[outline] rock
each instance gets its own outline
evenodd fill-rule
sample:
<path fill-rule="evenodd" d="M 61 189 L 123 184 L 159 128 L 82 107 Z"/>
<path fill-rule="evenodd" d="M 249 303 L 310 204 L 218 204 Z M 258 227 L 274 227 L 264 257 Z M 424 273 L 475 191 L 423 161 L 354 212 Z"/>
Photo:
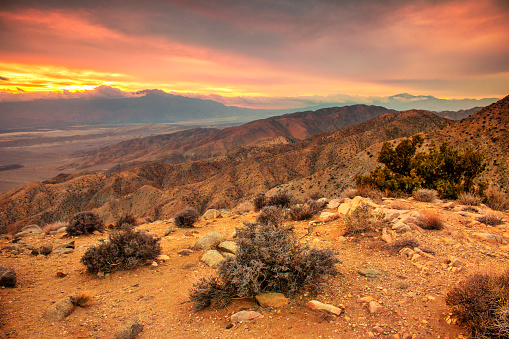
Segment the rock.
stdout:
<path fill-rule="evenodd" d="M 209 209 L 204 213 L 202 217 L 206 220 L 209 220 L 218 218 L 222 217 L 221 212 L 215 209 Z"/>
<path fill-rule="evenodd" d="M 164 236 L 167 236 L 172 233 L 176 231 L 177 229 L 176 225 L 173 223 L 170 224 L 169 223 L 165 231 Z"/>
<path fill-rule="evenodd" d="M 179 251 L 176 253 L 182 256 L 188 256 L 193 253 L 193 250 L 189 249 L 183 249 Z"/>
<path fill-rule="evenodd" d="M 412 231 L 412 228 L 405 223 L 406 222 L 402 220 L 398 220 L 391 228 L 399 233 L 410 232 Z"/>
<path fill-rule="evenodd" d="M 231 322 L 234 324 L 244 322 L 251 321 L 265 317 L 263 315 L 257 312 L 253 311 L 247 311 L 243 310 L 232 315 L 231 318 Z"/>
<path fill-rule="evenodd" d="M 472 235 L 476 237 L 479 239 L 484 240 L 488 242 L 493 243 L 507 244 L 508 242 L 503 237 L 490 233 L 475 233 Z"/>
<path fill-rule="evenodd" d="M 311 300 L 311 301 L 307 303 L 307 306 L 311 308 L 313 310 L 322 310 L 335 315 L 339 316 L 342 312 L 341 308 L 328 304 L 325 304 L 315 300 Z"/>
<path fill-rule="evenodd" d="M 15 271 L 7 266 L 3 265 L 0 264 L 0 286 L 5 287 L 15 287 L 17 280 L 17 279 Z"/>
<path fill-rule="evenodd" d="M 328 222 L 336 219 L 339 218 L 339 214 L 337 213 L 328 212 L 324 211 L 323 213 L 322 211 L 317 221 L 322 222 Z"/>
<path fill-rule="evenodd" d="M 376 314 L 382 312 L 384 309 L 385 308 L 376 301 L 373 300 L 369 302 L 368 305 L 369 312 L 372 314 Z"/>
<path fill-rule="evenodd" d="M 229 253 L 236 254 L 237 249 L 237 245 L 235 242 L 231 241 L 222 241 L 218 246 L 218 247 L 221 251 Z"/>
<path fill-rule="evenodd" d="M 39 253 L 44 255 L 48 255 L 52 252 L 53 246 L 51 243 L 46 243 L 42 245 L 41 246 L 38 251 Z"/>
<path fill-rule="evenodd" d="M 341 203 L 341 200 L 339 199 L 334 199 L 330 200 L 326 207 L 329 209 L 337 209 Z"/>
<path fill-rule="evenodd" d="M 44 233 L 44 232 L 41 227 L 40 227 L 37 225 L 28 225 L 30 226 L 26 226 L 21 229 L 21 232 L 25 233 L 34 234 L 40 234 Z"/>
<path fill-rule="evenodd" d="M 204 250 L 209 249 L 215 247 L 221 243 L 221 242 L 224 241 L 225 236 L 217 232 L 211 232 L 199 238 L 195 244 L 193 248 L 197 250 Z"/>
<path fill-rule="evenodd" d="M 51 321 L 59 321 L 64 319 L 71 314 L 75 307 L 75 299 L 73 296 L 69 296 L 62 299 L 51 305 L 43 315 L 46 320 Z"/>
<path fill-rule="evenodd" d="M 5 250 L 10 252 L 17 253 L 21 252 L 22 248 L 19 244 L 14 244 L 2 248 L 2 250 Z"/>
<path fill-rule="evenodd" d="M 170 260 L 170 257 L 167 255 L 166 255 L 160 254 L 162 255 L 158 255 L 156 258 L 157 261 L 161 261 L 164 262 Z"/>
<path fill-rule="evenodd" d="M 448 265 L 452 267 L 456 267 L 460 268 L 465 266 L 467 264 L 463 262 L 463 261 L 456 257 L 455 256 L 449 255 L 448 260 Z"/>
<path fill-rule="evenodd" d="M 288 304 L 289 303 L 289 299 L 284 296 L 283 294 L 279 293 L 261 293 L 255 297 L 259 304 L 263 307 L 265 307 L 278 308 Z"/>
<path fill-rule="evenodd" d="M 57 246 L 53 249 L 52 253 L 68 254 L 73 252 L 75 247 L 75 241 L 71 241 L 71 242 L 64 243 Z"/>
<path fill-rule="evenodd" d="M 372 329 L 376 332 L 380 334 L 384 333 L 385 332 L 383 328 L 379 326 L 374 326 Z"/>
<path fill-rule="evenodd" d="M 143 326 L 140 322 L 139 318 L 137 316 L 133 316 L 127 321 L 112 335 L 111 339 L 135 339 L 138 335 L 140 333 L 143 331 Z"/>
<path fill-rule="evenodd" d="M 382 271 L 376 268 L 363 268 L 358 271 L 359 273 L 360 274 L 367 277 L 374 278 L 381 276 L 383 273 Z"/>
<path fill-rule="evenodd" d="M 224 258 L 222 254 L 219 251 L 215 250 L 208 250 L 202 255 L 201 260 L 203 262 L 209 266 L 214 268 L 218 266 L 218 265 Z"/>
<path fill-rule="evenodd" d="M 391 235 L 387 233 L 387 228 L 385 228 L 382 230 L 382 234 L 381 239 L 385 241 L 387 243 L 391 243 L 393 240 Z"/>

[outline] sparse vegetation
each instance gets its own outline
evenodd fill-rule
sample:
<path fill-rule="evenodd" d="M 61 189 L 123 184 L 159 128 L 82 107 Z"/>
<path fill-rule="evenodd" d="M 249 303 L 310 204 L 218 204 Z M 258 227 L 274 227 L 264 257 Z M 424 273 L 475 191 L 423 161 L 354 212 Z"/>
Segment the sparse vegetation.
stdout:
<path fill-rule="evenodd" d="M 464 192 L 459 195 L 458 202 L 459 204 L 467 206 L 479 206 L 481 202 L 481 199 L 472 193 Z"/>
<path fill-rule="evenodd" d="M 474 180 L 483 172 L 486 167 L 483 154 L 479 151 L 470 149 L 464 150 L 454 149 L 445 142 L 438 148 L 433 142 L 429 148 L 429 153 L 417 152 L 417 149 L 423 145 L 424 139 L 418 134 L 409 139 L 405 139 L 394 148 L 391 142 L 384 142 L 377 160 L 386 167 L 379 166 L 367 176 L 360 176 L 355 179 L 358 187 L 368 186 L 388 192 L 403 192 L 409 194 L 418 188 L 423 188 L 436 190 L 441 198 L 457 198 L 461 192 L 476 192 L 482 195 L 485 188 L 485 183 L 475 184 Z"/>
<path fill-rule="evenodd" d="M 80 260 L 86 266 L 88 271 L 92 273 L 103 272 L 109 272 L 117 270 L 128 270 L 146 264 L 148 260 L 153 260 L 160 254 L 161 250 L 159 239 L 143 231 L 132 229 L 114 230 L 109 234 L 108 241 L 102 243 L 96 246 L 89 247 Z"/>
<path fill-rule="evenodd" d="M 128 227 L 132 227 L 135 226 L 136 222 L 136 220 L 133 215 L 129 214 L 125 214 L 119 218 L 113 227 L 115 229 L 120 229 Z"/>
<path fill-rule="evenodd" d="M 263 207 L 267 206 L 267 197 L 263 194 L 259 194 L 254 197 L 253 202 L 255 209 L 256 212 L 260 211 Z"/>
<path fill-rule="evenodd" d="M 309 199 L 305 204 L 292 206 L 289 212 L 289 218 L 296 221 L 301 220 L 307 220 L 320 211 L 325 206 L 319 202 L 315 200 Z"/>
<path fill-rule="evenodd" d="M 62 221 L 59 221 L 48 224 L 43 227 L 42 228 L 46 235 L 53 231 L 56 231 L 61 228 L 66 227 L 67 227 L 68 223 Z"/>
<path fill-rule="evenodd" d="M 283 208 L 287 208 L 291 206 L 296 200 L 295 196 L 287 190 L 279 190 L 267 198 L 267 206 L 277 206 Z"/>
<path fill-rule="evenodd" d="M 346 224 L 345 235 L 355 235 L 368 232 L 376 231 L 382 228 L 387 225 L 387 221 L 383 214 L 377 214 L 373 213 L 373 208 L 367 205 L 363 204 L 358 207 L 346 217 L 345 224 Z"/>
<path fill-rule="evenodd" d="M 503 218 L 496 216 L 498 215 L 492 214 L 488 214 L 477 218 L 476 220 L 484 224 L 489 226 L 493 226 L 500 225 L 504 223 Z"/>
<path fill-rule="evenodd" d="M 426 189 L 418 189 L 413 191 L 413 196 L 417 201 L 426 202 L 434 202 L 438 197 L 438 192 L 434 190 Z"/>
<path fill-rule="evenodd" d="M 337 275 L 335 264 L 339 262 L 334 253 L 331 249 L 316 249 L 299 243 L 294 234 L 293 229 L 269 224 L 245 223 L 243 227 L 236 229 L 238 250 L 236 257 L 228 257 L 219 265 L 217 276 L 199 279 L 190 291 L 190 299 L 194 304 L 196 309 L 212 306 L 216 307 L 226 305 L 232 298 L 254 296 L 262 292 L 280 292 L 291 296 L 306 286 L 314 290 L 319 289 L 320 283 L 325 277 Z"/>
<path fill-rule="evenodd" d="M 416 247 L 419 247 L 419 243 L 415 238 L 407 237 L 402 237 L 395 239 L 393 242 L 386 245 L 385 248 L 394 253 L 397 253 L 402 249 L 407 247 L 412 249 Z"/>
<path fill-rule="evenodd" d="M 253 202 L 249 201 L 244 201 L 236 206 L 232 211 L 232 213 L 239 215 L 250 212 L 255 211 L 255 206 Z"/>
<path fill-rule="evenodd" d="M 452 307 L 452 315 L 457 321 L 461 325 L 467 328 L 472 338 L 508 338 L 509 334 L 509 269 L 499 275 L 483 273 L 475 273 L 462 282 L 448 293 L 446 297 L 446 304 Z"/>
<path fill-rule="evenodd" d="M 191 207 L 188 207 L 178 212 L 177 212 L 174 218 L 174 223 L 176 227 L 183 228 L 190 228 L 194 227 L 194 225 L 198 220 L 200 216 L 198 212 L 195 208 Z"/>
<path fill-rule="evenodd" d="M 83 290 L 85 291 L 80 291 L 74 298 L 74 302 L 75 306 L 82 307 L 86 306 L 86 305 L 93 297 L 94 296 L 92 292 L 87 290 Z"/>
<path fill-rule="evenodd" d="M 282 223 L 284 217 L 283 215 L 283 211 L 281 208 L 274 206 L 264 206 L 258 215 L 256 219 L 256 221 L 262 224 L 266 224 L 279 225 Z"/>
<path fill-rule="evenodd" d="M 444 228 L 444 226 L 443 222 L 438 214 L 434 213 L 424 213 L 417 221 L 417 225 L 423 229 L 428 230 L 440 230 Z"/>
<path fill-rule="evenodd" d="M 495 210 L 502 211 L 509 210 L 509 196 L 500 190 L 492 186 L 490 186 L 486 192 L 486 205 L 492 209 Z"/>
<path fill-rule="evenodd" d="M 90 211 L 85 211 L 77 213 L 72 217 L 67 226 L 67 233 L 71 236 L 78 236 L 86 234 L 90 234 L 96 231 L 100 232 L 104 231 L 104 223 L 102 219 L 95 213 Z"/>
<path fill-rule="evenodd" d="M 356 188 L 349 188 L 344 191 L 341 195 L 343 198 L 348 198 L 352 199 L 356 196 L 360 196 L 362 197 L 369 198 L 376 202 L 381 202 L 383 197 L 386 195 L 381 191 L 377 189 L 372 188 L 368 186 L 359 186 Z"/>

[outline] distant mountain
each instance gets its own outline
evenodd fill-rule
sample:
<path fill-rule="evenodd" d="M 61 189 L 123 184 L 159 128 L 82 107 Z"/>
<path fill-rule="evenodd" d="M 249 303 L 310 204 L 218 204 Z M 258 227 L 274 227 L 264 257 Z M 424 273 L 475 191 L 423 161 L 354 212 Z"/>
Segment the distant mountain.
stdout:
<path fill-rule="evenodd" d="M 324 175 L 317 176 L 317 180 L 303 182 L 297 189 L 303 195 L 324 186 L 328 192 L 339 192 L 353 181 L 354 174 L 365 172 L 366 166 L 355 157 L 361 150 L 384 141 L 407 136 L 426 130 L 440 128 L 453 124 L 451 120 L 442 118 L 430 112 L 415 111 L 388 113 L 353 126 L 349 126 L 330 134 L 322 133 L 301 141 L 264 148 L 249 146 L 236 148 L 223 157 L 210 161 L 195 161 L 173 165 L 157 163 L 145 163 L 119 172 L 96 174 L 85 172 L 81 174 L 62 175 L 43 183 L 32 183 L 0 195 L 0 230 L 12 230 L 29 223 L 43 224 L 58 220 L 66 220 L 77 211 L 96 209 L 109 224 L 125 213 L 157 219 L 169 218 L 185 206 L 192 205 L 202 211 L 210 207 L 221 208 L 232 207 L 241 200 L 286 183 L 304 180 L 318 174 L 329 173 L 328 181 L 319 181 Z"/>
<path fill-rule="evenodd" d="M 484 107 L 473 107 L 473 108 L 465 110 L 453 111 L 445 111 L 437 112 L 436 114 L 442 117 L 443 117 L 455 120 L 461 120 L 470 116 L 476 113 L 482 109 Z"/>
<path fill-rule="evenodd" d="M 207 159 L 224 155 L 238 147 L 283 144 L 305 139 L 318 133 L 327 132 L 333 132 L 346 126 L 356 124 L 384 114 L 397 112 L 382 107 L 361 105 L 328 108 L 314 111 L 301 112 L 252 121 L 243 125 L 219 130 L 201 128 L 169 134 L 125 141 L 117 144 L 81 153 L 82 158 L 63 168 L 85 169 L 93 166 L 109 164 L 113 165 L 156 161 L 169 164 L 174 164 L 192 160 Z"/>

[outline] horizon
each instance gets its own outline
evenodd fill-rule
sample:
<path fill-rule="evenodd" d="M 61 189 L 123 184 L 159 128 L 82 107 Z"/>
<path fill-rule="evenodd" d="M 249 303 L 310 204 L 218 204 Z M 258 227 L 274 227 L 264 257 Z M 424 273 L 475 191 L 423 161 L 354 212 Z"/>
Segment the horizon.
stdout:
<path fill-rule="evenodd" d="M 297 108 L 303 100 L 311 99 L 317 102 L 340 102 L 354 98 L 383 98 L 403 93 L 447 99 L 462 99 L 501 98 L 508 94 L 509 72 L 509 5 L 504 0 L 471 1 L 393 1 L 385 5 L 373 0 L 359 2 L 348 0 L 333 2 L 322 0 L 309 5 L 284 1 L 239 3 L 226 0 L 213 3 L 199 0 L 159 2 L 114 1 L 106 3 L 53 0 L 34 5 L 32 1 L 5 1 L 0 7 L 2 54 L 0 58 L 0 101 L 22 101 L 40 97 L 53 98 L 87 95 L 104 90 L 103 96 L 124 96 L 151 88 L 178 95 L 211 100 L 240 107 Z"/>

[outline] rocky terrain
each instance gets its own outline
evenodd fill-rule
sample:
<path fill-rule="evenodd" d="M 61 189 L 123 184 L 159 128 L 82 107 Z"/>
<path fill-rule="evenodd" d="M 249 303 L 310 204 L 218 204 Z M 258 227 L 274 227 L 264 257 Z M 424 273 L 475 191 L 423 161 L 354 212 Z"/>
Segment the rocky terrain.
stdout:
<path fill-rule="evenodd" d="M 163 250 L 157 261 L 133 270 L 95 275 L 87 273 L 80 259 L 88 246 L 95 245 L 108 236 L 97 231 L 92 235 L 68 238 L 65 232 L 39 233 L 38 227 L 29 227 L 16 236 L 5 236 L 0 239 L 0 262 L 15 271 L 17 278 L 15 287 L 0 288 L 0 338 L 109 338 L 121 328 L 143 330 L 137 338 L 287 338 L 296 337 L 319 338 L 465 338 L 468 334 L 449 317 L 450 310 L 444 300 L 447 290 L 475 271 L 499 272 L 506 268 L 509 255 L 509 214 L 490 210 L 485 206 L 462 206 L 456 201 L 419 202 L 413 199 L 384 199 L 377 201 L 356 197 L 352 199 L 331 200 L 324 211 L 309 221 L 286 221 L 285 225 L 292 225 L 301 241 L 320 248 L 334 248 L 341 263 L 336 266 L 340 274 L 326 282 L 322 292 L 315 295 L 304 291 L 293 298 L 281 298 L 267 303 L 259 298 L 234 299 L 225 309 L 206 309 L 196 312 L 189 301 L 187 292 L 198 278 L 212 273 L 214 269 L 203 262 L 209 249 L 218 249 L 221 253 L 235 252 L 234 248 L 214 243 L 198 247 L 203 236 L 215 231 L 223 236 L 222 240 L 233 240 L 234 229 L 246 221 L 253 221 L 257 214 L 253 212 L 237 215 L 227 211 L 210 211 L 190 229 L 176 229 L 169 219 L 137 226 L 160 237 Z M 383 213 L 387 221 L 384 228 L 356 235 L 345 236 L 345 216 L 363 204 L 371 205 L 375 212 Z M 56 304 L 82 292 L 93 297 L 82 307 L 69 306 L 69 316 L 55 317 Z M 420 218 L 431 212 L 445 222 L 443 230 L 424 230 L 418 226 Z M 391 252 L 390 244 L 402 238 L 413 238 L 419 245 Z M 491 227 L 477 221 L 481 216 L 494 215 L 504 220 L 501 225 Z M 255 311 L 255 320 L 238 322 L 239 311 Z M 327 310 L 314 310 L 318 304 L 312 299 L 328 305 Z M 33 255 L 34 249 L 46 254 Z"/>

